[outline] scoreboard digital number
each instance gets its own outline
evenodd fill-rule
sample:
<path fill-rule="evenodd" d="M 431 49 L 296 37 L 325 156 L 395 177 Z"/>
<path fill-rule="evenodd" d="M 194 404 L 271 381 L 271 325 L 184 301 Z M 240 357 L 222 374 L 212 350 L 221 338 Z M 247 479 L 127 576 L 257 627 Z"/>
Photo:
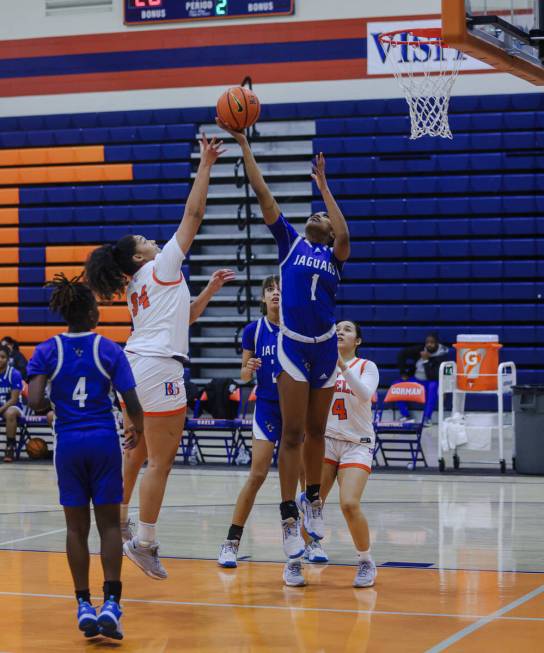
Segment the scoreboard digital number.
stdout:
<path fill-rule="evenodd" d="M 294 11 L 294 0 L 125 0 L 125 24 L 134 26 L 160 22 L 172 22 L 211 19 L 246 18 L 270 16 L 292 15 Z"/>

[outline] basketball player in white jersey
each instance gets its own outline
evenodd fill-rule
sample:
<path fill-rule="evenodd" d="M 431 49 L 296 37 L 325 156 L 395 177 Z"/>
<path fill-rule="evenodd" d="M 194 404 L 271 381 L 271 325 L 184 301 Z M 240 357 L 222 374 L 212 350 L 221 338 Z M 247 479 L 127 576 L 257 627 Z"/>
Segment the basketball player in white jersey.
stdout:
<path fill-rule="evenodd" d="M 371 472 L 375 438 L 372 416 L 372 399 L 378 387 L 379 375 L 377 366 L 371 361 L 357 357 L 356 352 L 362 341 L 360 328 L 354 322 L 345 320 L 337 323 L 338 349 L 338 361 L 336 385 L 325 434 L 325 454 L 321 485 L 323 502 L 337 479 L 340 493 L 340 505 L 357 550 L 358 566 L 353 587 L 371 587 L 375 583 L 376 567 L 370 555 L 370 538 L 368 524 L 360 505 L 362 495 Z"/>
<path fill-rule="evenodd" d="M 179 446 L 185 420 L 186 398 L 183 375 L 188 353 L 188 326 L 201 314 L 212 295 L 227 281 L 235 276 L 230 270 L 221 270 L 215 273 L 205 291 L 191 304 L 189 289 L 181 271 L 181 266 L 199 229 L 204 216 L 211 169 L 222 152 L 222 141 L 208 141 L 204 135 L 200 144 L 201 158 L 197 174 L 186 202 L 184 214 L 177 231 L 161 250 L 155 243 L 140 235 L 126 235 L 114 245 L 107 244 L 93 251 L 86 264 L 86 275 L 89 285 L 102 299 L 109 300 L 125 291 L 133 323 L 133 331 L 127 342 L 125 351 L 137 383 L 137 394 L 144 411 L 144 437 L 124 460 L 124 495 L 121 510 L 121 521 L 128 539 L 124 546 L 125 554 L 148 575 L 156 579 L 165 579 L 167 574 L 159 559 L 156 527 L 169 473 Z M 127 532 L 128 503 L 139 472 L 146 459 L 148 463 L 140 484 L 140 511 L 136 536 Z"/>

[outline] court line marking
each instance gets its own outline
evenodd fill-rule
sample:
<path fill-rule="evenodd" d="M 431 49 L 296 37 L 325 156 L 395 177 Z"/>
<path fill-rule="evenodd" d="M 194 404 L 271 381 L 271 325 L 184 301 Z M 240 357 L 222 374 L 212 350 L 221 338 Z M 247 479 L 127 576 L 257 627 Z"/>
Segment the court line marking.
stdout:
<path fill-rule="evenodd" d="M 377 563 L 377 568 L 388 569 L 408 569 L 416 571 L 436 571 L 480 573 L 529 574 L 540 575 L 544 574 L 544 570 L 519 570 L 515 569 L 503 570 L 495 569 L 439 567 L 434 562 L 432 567 L 392 567 L 386 566 L 382 563 Z M 59 554 L 66 555 L 66 550 L 36 549 L 10 549 L 0 549 L 0 553 L 6 552 Z M 185 556 L 165 555 L 160 557 L 171 560 L 190 561 L 205 561 L 216 562 L 217 557 L 193 557 Z M 239 557 L 238 560 L 246 563 L 257 564 L 284 564 L 283 560 L 263 560 L 255 559 L 250 555 Z M 356 567 L 358 563 L 352 562 L 332 562 L 328 561 L 327 566 L 334 567 Z M 98 556 L 100 552 L 91 552 L 90 556 Z"/>
<path fill-rule="evenodd" d="M 66 525 L 65 527 L 44 532 L 19 538 L 6 541 L 0 542 L 0 546 L 5 546 L 16 543 L 38 538 L 62 532 L 67 530 Z"/>
<path fill-rule="evenodd" d="M 305 612 L 320 612 L 346 614 L 363 614 L 389 616 L 428 617 L 465 619 L 478 619 L 478 623 L 488 618 L 480 615 L 440 613 L 414 612 L 389 611 L 354 609 L 320 608 L 310 607 L 261 604 L 247 604 L 200 602 L 188 601 L 159 600 L 123 598 L 121 602 L 126 603 L 146 604 L 172 606 L 204 607 L 211 608 L 233 608 L 290 611 Z M 0 596 L 13 596 L 33 598 L 59 599 L 74 601 L 73 595 L 67 595 L 43 593 L 15 592 L 0 591 Z M 506 617 L 498 616 L 496 620 L 521 621 L 544 621 L 544 618 L 514 617 Z M 103 596 L 92 596 L 93 600 L 101 601 Z M 544 591 L 544 584 L 540 590 Z"/>
<path fill-rule="evenodd" d="M 503 617 L 506 613 L 516 608 L 530 600 L 544 593 L 544 584 L 526 594 L 496 611 L 486 616 L 480 618 L 474 623 L 462 629 L 443 641 L 427 650 L 425 653 L 440 653 L 452 645 L 469 635 L 494 621 L 507 619 L 510 620 L 516 620 L 516 617 Z M 528 618 L 523 618 L 523 620 L 528 620 Z"/>

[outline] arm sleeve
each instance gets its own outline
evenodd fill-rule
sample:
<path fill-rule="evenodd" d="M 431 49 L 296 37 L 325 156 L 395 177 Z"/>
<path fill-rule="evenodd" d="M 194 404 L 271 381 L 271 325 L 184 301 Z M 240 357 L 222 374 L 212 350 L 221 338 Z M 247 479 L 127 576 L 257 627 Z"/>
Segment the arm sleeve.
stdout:
<path fill-rule="evenodd" d="M 28 364 L 27 369 L 27 376 L 30 380 L 31 376 L 42 375 L 51 376 L 56 368 L 58 355 L 57 347 L 55 341 L 52 339 L 38 345 L 35 350 L 33 355 Z"/>
<path fill-rule="evenodd" d="M 11 383 L 11 389 L 14 390 L 22 390 L 23 383 L 21 374 L 18 370 L 14 368 L 12 372 Z"/>
<path fill-rule="evenodd" d="M 169 283 L 176 282 L 181 280 L 181 266 L 185 258 L 185 256 L 178 243 L 176 236 L 175 234 L 166 244 L 162 250 L 157 256 L 154 261 L 154 274 L 155 278 L 158 282 Z"/>
<path fill-rule="evenodd" d="M 99 352 L 100 360 L 104 368 L 109 375 L 113 386 L 115 390 L 121 393 L 125 392 L 136 387 L 136 383 L 129 363 L 122 349 L 115 343 L 105 338 L 102 338 L 99 347 Z"/>
<path fill-rule="evenodd" d="M 286 257 L 293 243 L 299 236 L 298 232 L 290 225 L 282 214 L 280 214 L 277 220 L 272 225 L 267 225 L 278 245 L 278 258 L 281 263 Z"/>
<path fill-rule="evenodd" d="M 243 331 L 242 338 L 242 349 L 250 351 L 255 352 L 255 334 L 256 330 L 257 322 L 252 322 L 245 327 Z"/>
<path fill-rule="evenodd" d="M 379 385 L 379 372 L 377 366 L 371 361 L 367 361 L 363 371 L 361 373 L 361 365 L 346 369 L 343 374 L 350 388 L 357 398 L 363 401 L 367 401 L 371 400 Z"/>

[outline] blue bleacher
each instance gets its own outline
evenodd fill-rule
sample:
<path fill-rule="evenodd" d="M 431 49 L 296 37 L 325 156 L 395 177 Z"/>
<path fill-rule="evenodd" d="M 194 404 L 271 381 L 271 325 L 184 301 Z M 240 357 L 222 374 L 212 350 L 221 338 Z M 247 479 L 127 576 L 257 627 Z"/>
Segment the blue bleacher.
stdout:
<path fill-rule="evenodd" d="M 444 341 L 453 342 L 458 333 L 496 332 L 505 346 L 502 355 L 518 362 L 521 382 L 542 381 L 544 365 L 544 310 L 542 306 L 544 267 L 544 98 L 542 94 L 452 97 L 450 109 L 454 140 L 424 138 L 410 142 L 406 102 L 399 99 L 264 105 L 260 120 L 317 119 L 314 152 L 325 151 L 329 181 L 349 222 L 352 239 L 352 255 L 344 270 L 344 282 L 339 292 L 339 315 L 361 320 L 369 354 L 379 362 L 383 385 L 396 378 L 396 354 L 401 346 L 422 341 L 429 329 L 437 326 Z M 132 162 L 135 180 L 128 183 L 27 187 L 20 191 L 21 299 L 24 320 L 33 324 L 45 323 L 41 309 L 49 292 L 43 289 L 46 245 L 111 241 L 133 229 L 161 241 L 179 220 L 188 191 L 194 138 L 199 124 L 212 122 L 216 112 L 212 106 L 186 109 L 123 111 L 70 115 L 0 118 L 0 147 L 37 147 L 103 143 L 106 163 Z M 324 209 L 315 186 L 312 210 Z"/>

